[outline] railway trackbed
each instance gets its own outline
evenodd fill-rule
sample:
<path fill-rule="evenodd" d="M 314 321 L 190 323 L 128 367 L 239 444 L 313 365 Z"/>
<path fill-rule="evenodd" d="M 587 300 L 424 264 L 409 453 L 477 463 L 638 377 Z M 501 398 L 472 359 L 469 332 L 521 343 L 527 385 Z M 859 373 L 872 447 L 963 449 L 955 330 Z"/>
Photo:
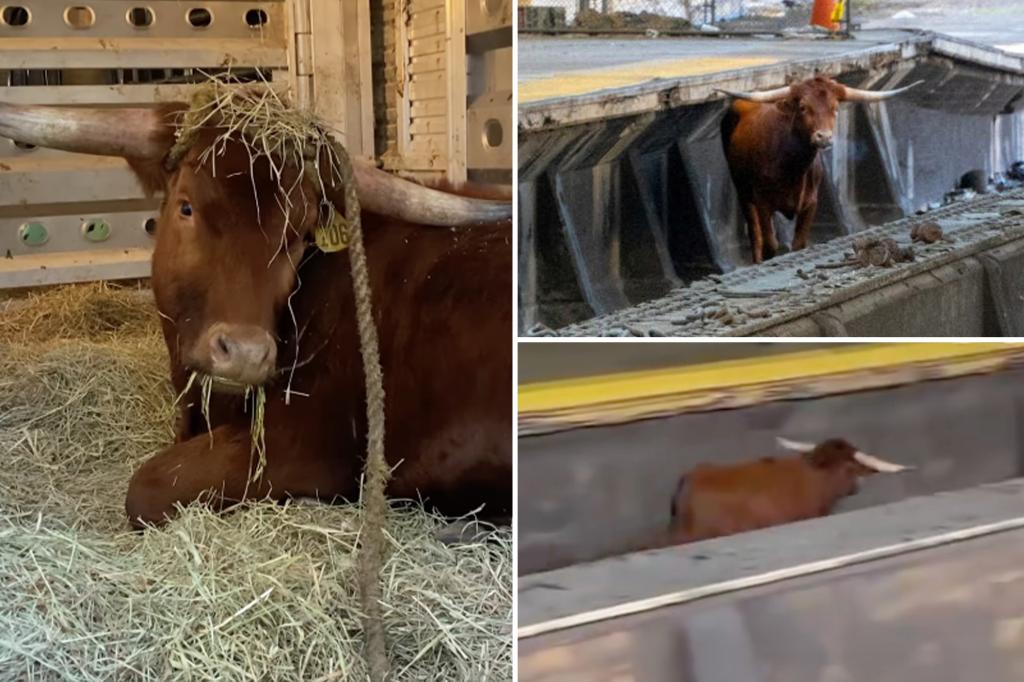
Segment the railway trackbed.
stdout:
<path fill-rule="evenodd" d="M 726 274 L 709 276 L 661 297 L 554 331 L 557 336 L 703 336 L 802 335 L 806 331 L 829 336 L 848 335 L 842 307 L 865 297 L 893 298 L 890 288 L 903 285 L 908 291 L 921 289 L 921 277 L 943 282 L 956 278 L 966 260 L 981 256 L 988 280 L 981 295 L 1002 327 L 1018 325 L 1020 301 L 999 284 L 1000 267 L 998 259 L 984 259 L 985 254 L 1012 246 L 1024 249 L 1024 188 L 948 204 L 924 215 L 913 216 L 814 245 L 802 251 L 785 254 L 758 266 L 740 267 Z M 913 249 L 914 260 L 885 266 L 844 264 L 853 254 L 855 239 L 893 239 L 899 246 Z M 912 227 L 928 222 L 938 224 L 946 238 L 930 244 L 911 241 Z M 871 305 L 879 315 L 884 315 L 884 306 Z"/>

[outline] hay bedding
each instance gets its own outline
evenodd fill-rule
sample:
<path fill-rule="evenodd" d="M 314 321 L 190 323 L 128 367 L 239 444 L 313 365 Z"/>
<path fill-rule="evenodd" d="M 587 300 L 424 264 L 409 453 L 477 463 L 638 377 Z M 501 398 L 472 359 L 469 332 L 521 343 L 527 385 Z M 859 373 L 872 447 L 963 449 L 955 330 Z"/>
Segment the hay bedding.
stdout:
<path fill-rule="evenodd" d="M 357 506 L 251 505 L 223 517 L 194 505 L 163 530 L 128 533 L 122 505 L 128 477 L 141 460 L 170 441 L 173 397 L 153 306 L 131 290 L 92 285 L 64 287 L 0 309 L 0 680 L 49 679 L 99 680 L 122 679 L 366 679 L 354 562 L 360 513 Z M 385 613 L 394 679 L 511 680 L 511 536 L 503 531 L 489 544 L 443 546 L 432 537 L 443 521 L 418 510 L 393 511 L 388 532 L 392 544 L 383 575 Z"/>

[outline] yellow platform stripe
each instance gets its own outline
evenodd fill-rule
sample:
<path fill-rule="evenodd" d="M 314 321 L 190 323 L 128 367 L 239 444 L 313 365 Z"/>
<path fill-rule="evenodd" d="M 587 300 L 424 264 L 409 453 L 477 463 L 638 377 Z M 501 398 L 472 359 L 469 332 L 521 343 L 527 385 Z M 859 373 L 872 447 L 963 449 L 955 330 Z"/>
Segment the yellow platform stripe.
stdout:
<path fill-rule="evenodd" d="M 638 85 L 658 78 L 669 79 L 703 75 L 779 63 L 779 58 L 762 55 L 750 56 L 691 57 L 673 60 L 648 61 L 607 68 L 567 72 L 518 83 L 519 103 L 530 102 L 559 97 L 589 94 L 600 90 Z"/>
<path fill-rule="evenodd" d="M 881 343 L 877 344 L 843 344 L 831 349 L 804 351 L 755 358 L 525 384 L 518 388 L 520 431 L 548 430 L 552 425 L 611 423 L 697 408 L 732 407 L 799 395 L 818 395 L 845 390 L 858 390 L 917 379 L 940 378 L 996 369 L 1011 361 L 1024 361 L 1024 343 Z M 845 381 L 827 388 L 822 381 L 841 376 Z M 918 371 L 893 374 L 892 370 L 916 367 Z M 880 375 L 889 370 L 888 379 Z"/>

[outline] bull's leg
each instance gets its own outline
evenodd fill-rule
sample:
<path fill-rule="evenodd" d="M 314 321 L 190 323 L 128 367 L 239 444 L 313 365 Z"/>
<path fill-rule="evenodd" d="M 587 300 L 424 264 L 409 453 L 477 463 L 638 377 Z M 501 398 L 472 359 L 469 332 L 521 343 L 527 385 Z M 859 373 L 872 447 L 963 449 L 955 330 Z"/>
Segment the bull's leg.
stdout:
<path fill-rule="evenodd" d="M 130 481 L 126 502 L 126 510 L 131 524 L 138 529 L 144 524 L 159 525 L 173 517 L 176 504 L 186 505 L 201 498 L 218 510 L 249 497 L 261 496 L 267 492 L 266 483 L 250 484 L 250 435 L 248 430 L 230 426 L 215 428 L 212 435 L 205 433 L 171 446 L 146 461 L 135 473 Z"/>
<path fill-rule="evenodd" d="M 763 247 L 762 228 L 759 213 L 757 208 L 753 203 L 747 202 L 743 202 L 743 211 L 748 227 L 748 231 L 751 247 L 753 263 L 760 264 L 763 259 Z"/>
<path fill-rule="evenodd" d="M 776 234 L 773 219 L 774 211 L 763 207 L 759 209 L 759 220 L 765 243 L 764 255 L 765 259 L 770 259 L 776 256 L 778 251 L 779 245 Z"/>
<path fill-rule="evenodd" d="M 135 473 L 130 481 L 126 502 L 126 510 L 131 524 L 138 529 L 147 524 L 159 525 L 172 518 L 177 504 L 185 505 L 201 499 L 218 511 L 243 500 L 266 498 L 281 499 L 289 495 L 331 498 L 337 495 L 352 495 L 356 479 L 349 476 L 352 490 L 343 486 L 344 471 L 332 466 L 329 458 L 305 455 L 293 438 L 291 448 L 276 448 L 287 453 L 287 457 L 273 458 L 272 432 L 267 432 L 267 467 L 258 482 L 250 482 L 250 474 L 257 455 L 251 452 L 251 437 L 248 424 L 217 426 L 211 433 L 203 433 L 183 442 L 174 444 L 146 461 Z"/>
<path fill-rule="evenodd" d="M 816 215 L 817 207 L 817 200 L 807 204 L 803 209 L 799 211 L 796 217 L 793 244 L 793 251 L 800 250 L 806 247 L 808 242 L 812 224 Z"/>

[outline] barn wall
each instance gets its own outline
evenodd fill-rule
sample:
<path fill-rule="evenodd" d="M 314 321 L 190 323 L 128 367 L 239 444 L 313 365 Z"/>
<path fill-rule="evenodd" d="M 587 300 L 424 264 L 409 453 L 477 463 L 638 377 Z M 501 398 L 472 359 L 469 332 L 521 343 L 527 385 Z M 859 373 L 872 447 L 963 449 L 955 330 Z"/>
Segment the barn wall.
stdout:
<path fill-rule="evenodd" d="M 383 134 L 378 133 L 377 142 L 385 167 L 409 176 L 433 179 L 444 177 L 453 182 L 471 180 L 511 184 L 513 131 L 512 124 L 512 0 L 407 0 L 401 3 L 385 2 L 378 16 L 383 25 L 373 28 L 385 50 L 383 58 L 378 57 L 377 72 L 385 77 L 383 89 L 375 98 L 385 106 L 383 117 L 378 110 L 377 123 L 385 126 Z"/>
<path fill-rule="evenodd" d="M 283 87 L 289 85 L 289 74 L 303 74 L 290 50 L 296 31 L 290 5 L 284 0 L 244 1 L 218 0 L 187 7 L 174 0 L 82 2 L 65 15 L 66 4 L 42 0 L 22 0 L 16 5 L 25 11 L 13 14 L 0 27 L 0 100 L 12 103 L 100 105 L 150 105 L 156 102 L 188 100 L 198 70 L 217 70 L 229 63 L 237 73 L 261 68 L 266 78 Z M 146 230 L 159 204 L 159 197 L 146 197 L 123 160 L 20 147 L 0 137 L 0 256 L 0 287 L 24 286 L 63 281 L 146 276 L 152 236 Z M 128 12 L 137 7 L 149 8 L 150 14 Z"/>
<path fill-rule="evenodd" d="M 140 105 L 189 99 L 200 70 L 214 73 L 228 65 L 234 73 L 260 72 L 276 86 L 289 89 L 296 104 L 310 106 L 337 132 L 352 155 L 382 159 L 385 167 L 415 178 L 512 182 L 512 0 L 420 0 L 373 2 L 369 0 L 212 0 L 187 6 L 176 0 L 84 2 L 65 20 L 65 4 L 42 0 L 22 0 L 10 21 L 0 23 L 0 102 L 94 105 Z M 123 160 L 17 147 L 0 137 L 0 257 L 0 288 L 86 280 L 148 276 L 153 221 L 161 197 L 145 197 Z M 134 13 L 148 7 L 149 16 Z"/>

